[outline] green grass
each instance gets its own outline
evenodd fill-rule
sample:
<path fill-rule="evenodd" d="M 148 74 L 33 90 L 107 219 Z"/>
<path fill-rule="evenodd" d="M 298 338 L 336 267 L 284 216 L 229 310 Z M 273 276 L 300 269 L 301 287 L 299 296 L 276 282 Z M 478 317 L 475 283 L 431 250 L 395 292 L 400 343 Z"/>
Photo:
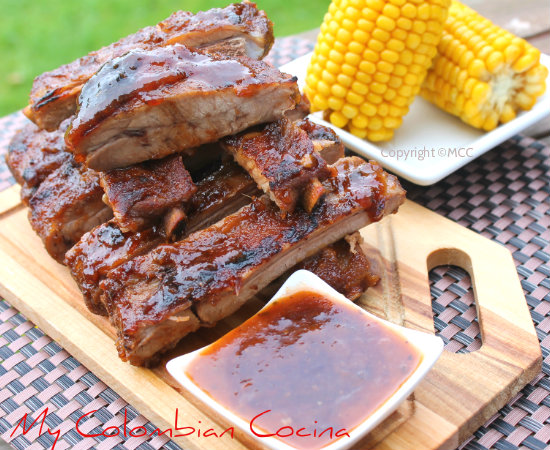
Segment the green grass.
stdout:
<path fill-rule="evenodd" d="M 108 44 L 145 26 L 155 24 L 179 9 L 194 11 L 226 6 L 232 0 L 48 0 L 0 0 L 0 75 L 0 117 L 26 106 L 33 78 L 42 72 L 56 68 L 100 47 Z M 257 0 L 259 7 L 265 10 L 275 25 L 275 35 L 284 36 L 319 27 L 330 0 Z"/>

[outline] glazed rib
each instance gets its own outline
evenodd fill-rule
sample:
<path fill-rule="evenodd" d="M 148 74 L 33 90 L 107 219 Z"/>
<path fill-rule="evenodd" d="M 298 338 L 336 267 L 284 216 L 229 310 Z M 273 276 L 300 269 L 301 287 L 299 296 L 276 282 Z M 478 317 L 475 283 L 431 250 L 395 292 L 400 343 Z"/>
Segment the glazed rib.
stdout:
<path fill-rule="evenodd" d="M 314 144 L 306 132 L 295 123 L 286 118 L 282 118 L 276 122 L 265 125 L 260 128 L 223 139 L 222 143 L 226 150 L 231 153 L 237 162 L 248 172 L 258 185 L 277 205 L 285 213 L 293 212 L 300 199 L 309 212 L 323 193 L 323 188 L 320 182 L 334 173 L 315 148 Z"/>
<path fill-rule="evenodd" d="M 102 202 L 103 191 L 99 182 L 99 175 L 94 171 L 86 169 L 72 161 L 68 161 L 51 173 L 40 185 L 29 201 L 29 220 L 33 229 L 41 237 L 48 252 L 58 263 L 63 263 L 65 253 L 80 239 L 83 234 L 112 217 L 112 210 Z"/>
<path fill-rule="evenodd" d="M 353 301 L 359 298 L 361 294 L 378 282 L 379 277 L 371 272 L 370 264 L 360 245 L 362 241 L 360 234 L 356 232 L 323 249 L 316 254 L 298 264 L 293 270 L 305 269 L 313 272 L 335 289 Z"/>
<path fill-rule="evenodd" d="M 59 129 L 51 132 L 40 130 L 35 124 L 29 123 L 13 137 L 9 145 L 6 160 L 8 166 L 15 179 L 22 186 L 21 197 L 24 204 L 28 205 L 30 199 L 47 176 L 66 162 L 74 160 L 73 155 L 65 150 L 64 134 L 72 119 L 67 119 L 61 125 Z"/>
<path fill-rule="evenodd" d="M 292 266 L 348 234 L 397 210 L 405 195 L 396 178 L 386 173 L 376 164 L 354 157 L 341 159 L 334 166 L 337 174 L 323 183 L 328 195 L 308 214 L 299 209 L 282 219 L 278 208 L 264 196 L 208 228 L 192 234 L 185 239 L 174 244 L 160 246 L 146 255 L 138 257 L 110 272 L 101 284 L 112 320 L 118 334 L 117 344 L 121 358 L 137 365 L 147 364 L 154 355 L 175 345 L 180 339 L 203 323 L 213 323 L 234 312 L 249 298 Z"/>
<path fill-rule="evenodd" d="M 195 14 L 179 11 L 154 27 L 147 27 L 108 46 L 102 48 L 57 69 L 40 75 L 34 80 L 29 104 L 24 113 L 41 128 L 54 131 L 64 119 L 75 113 L 77 105 L 77 100 L 82 87 L 103 64 L 110 60 L 121 56 L 134 49 L 149 49 L 176 43 L 181 43 L 191 48 L 223 52 L 234 55 L 242 51 L 250 57 L 260 59 L 267 54 L 273 43 L 273 35 L 272 24 L 263 11 L 259 11 L 254 3 L 244 2 L 230 5 L 222 9 L 213 9 Z"/>
<path fill-rule="evenodd" d="M 111 220 L 86 233 L 66 254 L 65 262 L 82 293 L 87 307 L 96 314 L 108 314 L 100 298 L 101 294 L 100 283 L 110 271 L 135 257 L 146 253 L 167 240 L 163 228 L 158 225 L 136 232 L 123 232 L 115 221 Z M 197 191 L 187 206 L 188 224 L 182 236 L 206 227 L 226 216 L 233 213 L 252 200 L 251 196 L 257 193 L 256 184 L 235 162 L 226 162 L 217 170 L 197 183 Z"/>
<path fill-rule="evenodd" d="M 253 125 L 277 120 L 289 109 L 293 108 L 300 97 L 295 78 L 282 73 L 263 62 L 244 57 L 235 59 L 192 52 L 182 45 L 174 45 L 149 51 L 135 50 L 104 65 L 85 85 L 79 98 L 79 111 L 66 136 L 67 147 L 75 154 L 78 161 L 85 162 L 91 169 L 103 171 L 126 166 L 150 159 L 156 159 L 237 133 Z"/>
<path fill-rule="evenodd" d="M 173 208 L 178 207 L 191 198 L 197 189 L 183 163 L 181 155 L 175 155 L 159 160 L 148 161 L 125 168 L 101 173 L 100 181 L 105 193 L 104 201 L 112 207 L 115 219 L 122 232 L 138 231 L 149 227 Z"/>
<path fill-rule="evenodd" d="M 109 271 L 137 256 L 145 253 L 166 241 L 158 227 L 153 227 L 137 232 L 123 232 L 113 219 L 98 226 L 85 234 L 65 255 L 65 263 L 70 270 L 82 293 L 86 305 L 91 312 L 102 315 L 107 315 L 106 309 L 100 299 L 101 292 L 99 285 Z"/>

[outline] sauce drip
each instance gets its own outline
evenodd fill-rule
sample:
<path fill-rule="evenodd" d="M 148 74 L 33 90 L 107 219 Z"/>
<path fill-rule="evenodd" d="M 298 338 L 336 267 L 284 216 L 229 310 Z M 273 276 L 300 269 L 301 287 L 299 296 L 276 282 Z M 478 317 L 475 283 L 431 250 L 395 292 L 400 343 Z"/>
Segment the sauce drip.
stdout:
<path fill-rule="evenodd" d="M 283 439 L 286 443 L 300 449 L 318 449 L 334 441 L 336 432 L 343 429 L 349 432 L 382 405 L 408 378 L 420 362 L 421 356 L 415 348 L 398 334 L 349 305 L 333 301 L 313 292 L 300 292 L 274 303 L 203 351 L 188 367 L 187 373 L 198 386 L 216 400 L 248 422 L 263 411 L 272 410 L 254 421 L 253 426 L 258 433 L 275 433 L 282 427 L 292 427 L 295 433 Z M 302 435 L 311 433 L 306 437 L 297 436 L 295 431 L 304 428 Z M 329 432 L 321 433 L 329 427 L 333 428 L 332 439 Z M 290 434 L 289 428 L 284 428 L 284 435 Z"/>
<path fill-rule="evenodd" d="M 104 64 L 98 72 L 83 86 L 79 99 L 79 110 L 70 130 L 71 135 L 84 135 L 96 124 L 111 114 L 124 103 L 136 98 L 146 103 L 160 102 L 157 96 L 148 94 L 155 90 L 164 89 L 178 82 L 190 83 L 190 89 L 220 89 L 240 84 L 242 80 L 252 76 L 250 69 L 238 61 L 218 58 L 193 52 L 181 44 L 148 50 L 137 49 Z"/>

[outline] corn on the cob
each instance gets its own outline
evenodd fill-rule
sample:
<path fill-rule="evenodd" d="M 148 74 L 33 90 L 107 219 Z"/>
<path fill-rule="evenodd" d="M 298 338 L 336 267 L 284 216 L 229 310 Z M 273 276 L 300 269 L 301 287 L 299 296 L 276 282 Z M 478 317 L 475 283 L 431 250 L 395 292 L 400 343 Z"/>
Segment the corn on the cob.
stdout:
<path fill-rule="evenodd" d="M 325 110 L 325 116 L 336 126 L 347 129 L 356 136 L 374 141 L 389 140 L 393 135 L 393 131 L 401 125 L 402 119 L 419 90 L 434 57 L 451 0 L 333 0 L 325 17 L 309 67 L 304 90 L 311 103 L 313 111 Z"/>
<path fill-rule="evenodd" d="M 496 26 L 465 5 L 453 0 L 438 48 L 438 53 L 421 89 L 421 95 L 446 111 L 459 117 L 468 124 L 488 131 L 494 129 L 498 124 L 512 120 L 520 109 L 527 110 L 531 109 L 540 95 L 545 92 L 545 80 L 548 74 L 547 68 L 540 63 L 540 51 L 524 40 Z"/>

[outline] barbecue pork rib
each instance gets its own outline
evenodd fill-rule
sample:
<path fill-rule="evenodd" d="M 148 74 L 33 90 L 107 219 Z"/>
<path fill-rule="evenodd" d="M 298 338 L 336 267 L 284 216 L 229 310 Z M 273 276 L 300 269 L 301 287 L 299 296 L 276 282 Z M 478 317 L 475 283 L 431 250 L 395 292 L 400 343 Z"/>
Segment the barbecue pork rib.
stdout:
<path fill-rule="evenodd" d="M 167 242 L 160 228 L 156 226 L 136 232 L 123 232 L 113 219 L 96 227 L 82 236 L 81 239 L 65 254 L 65 263 L 70 270 L 82 293 L 86 305 L 91 312 L 102 315 L 108 315 L 105 307 L 100 298 L 101 292 L 99 285 L 109 271 L 137 256 L 146 253 L 161 244 Z"/>
<path fill-rule="evenodd" d="M 283 219 L 278 207 L 265 196 L 253 200 L 250 204 L 208 228 L 194 233 L 177 243 L 162 245 L 145 255 L 138 257 L 110 272 L 101 285 L 104 292 L 104 300 L 118 334 L 117 345 L 120 357 L 135 365 L 143 365 L 151 361 L 156 354 L 173 346 L 188 333 L 195 330 L 202 324 L 212 324 L 234 312 L 249 298 L 294 265 L 352 232 L 395 211 L 404 200 L 405 193 L 395 177 L 384 172 L 379 165 L 353 157 L 340 159 L 335 165 L 336 175 L 326 180 L 323 185 L 327 193 L 310 214 L 299 208 Z"/>
<path fill-rule="evenodd" d="M 237 133 L 253 125 L 277 120 L 289 109 L 293 108 L 300 99 L 296 79 L 262 62 L 245 57 L 236 59 L 193 52 L 180 44 L 147 51 L 137 49 L 107 63 L 83 86 L 79 101 L 79 110 L 66 135 L 66 144 L 80 162 L 85 162 L 89 168 L 102 171 L 123 167 L 150 159 L 157 159 Z"/>
<path fill-rule="evenodd" d="M 80 239 L 83 234 L 112 217 L 112 210 L 102 202 L 103 191 L 99 182 L 99 175 L 94 171 L 84 168 L 73 161 L 68 161 L 55 170 L 42 182 L 29 202 L 29 220 L 32 227 L 43 241 L 47 251 L 55 260 L 62 264 L 64 260 L 65 253 Z"/>
<path fill-rule="evenodd" d="M 146 50 L 177 43 L 181 43 L 193 49 L 201 49 L 205 51 L 226 53 L 230 55 L 245 54 L 252 58 L 261 59 L 267 54 L 274 42 L 272 24 L 263 11 L 259 11 L 254 3 L 245 2 L 230 5 L 222 9 L 213 9 L 195 14 L 179 11 L 154 27 L 147 27 L 108 46 L 102 48 L 59 68 L 41 75 L 34 80 L 29 105 L 24 111 L 27 116 L 41 128 L 54 131 L 64 119 L 75 113 L 77 106 L 77 100 L 82 87 L 103 64 L 110 60 L 121 56 L 134 49 Z"/>
<path fill-rule="evenodd" d="M 315 147 L 307 132 L 285 117 L 276 122 L 233 136 L 222 139 L 222 145 L 252 177 L 258 185 L 277 205 L 285 213 L 292 213 L 300 200 L 307 211 L 311 210 L 324 191 L 320 181 L 334 174 L 334 169 L 330 168 Z"/>
<path fill-rule="evenodd" d="M 70 118 L 62 123 L 59 129 L 52 132 L 41 130 L 34 124 L 28 123 L 23 129 L 16 133 L 9 144 L 6 159 L 7 164 L 16 181 L 22 186 L 21 197 L 24 204 L 28 205 L 30 199 L 47 176 L 66 162 L 74 160 L 73 155 L 65 150 L 64 134 L 72 119 Z"/>
<path fill-rule="evenodd" d="M 65 255 L 65 262 L 82 293 L 87 306 L 93 313 L 106 315 L 107 311 L 101 299 L 100 283 L 111 270 L 139 255 L 146 253 L 159 245 L 168 241 L 164 228 L 160 224 L 137 232 L 123 232 L 116 221 L 112 220 L 98 226 L 84 235 Z M 258 192 L 255 183 L 235 162 L 224 162 L 221 167 L 197 183 L 197 192 L 186 205 L 188 221 L 187 226 L 180 237 L 211 225 L 227 215 L 231 214 L 252 201 L 252 196 Z"/>
<path fill-rule="evenodd" d="M 163 159 L 148 161 L 125 168 L 100 173 L 100 182 L 105 192 L 104 201 L 112 207 L 115 220 L 122 232 L 137 231 L 150 227 L 161 217 L 174 208 L 180 208 L 183 202 L 188 201 L 195 193 L 197 189 L 183 163 L 181 155 L 174 155 Z"/>

